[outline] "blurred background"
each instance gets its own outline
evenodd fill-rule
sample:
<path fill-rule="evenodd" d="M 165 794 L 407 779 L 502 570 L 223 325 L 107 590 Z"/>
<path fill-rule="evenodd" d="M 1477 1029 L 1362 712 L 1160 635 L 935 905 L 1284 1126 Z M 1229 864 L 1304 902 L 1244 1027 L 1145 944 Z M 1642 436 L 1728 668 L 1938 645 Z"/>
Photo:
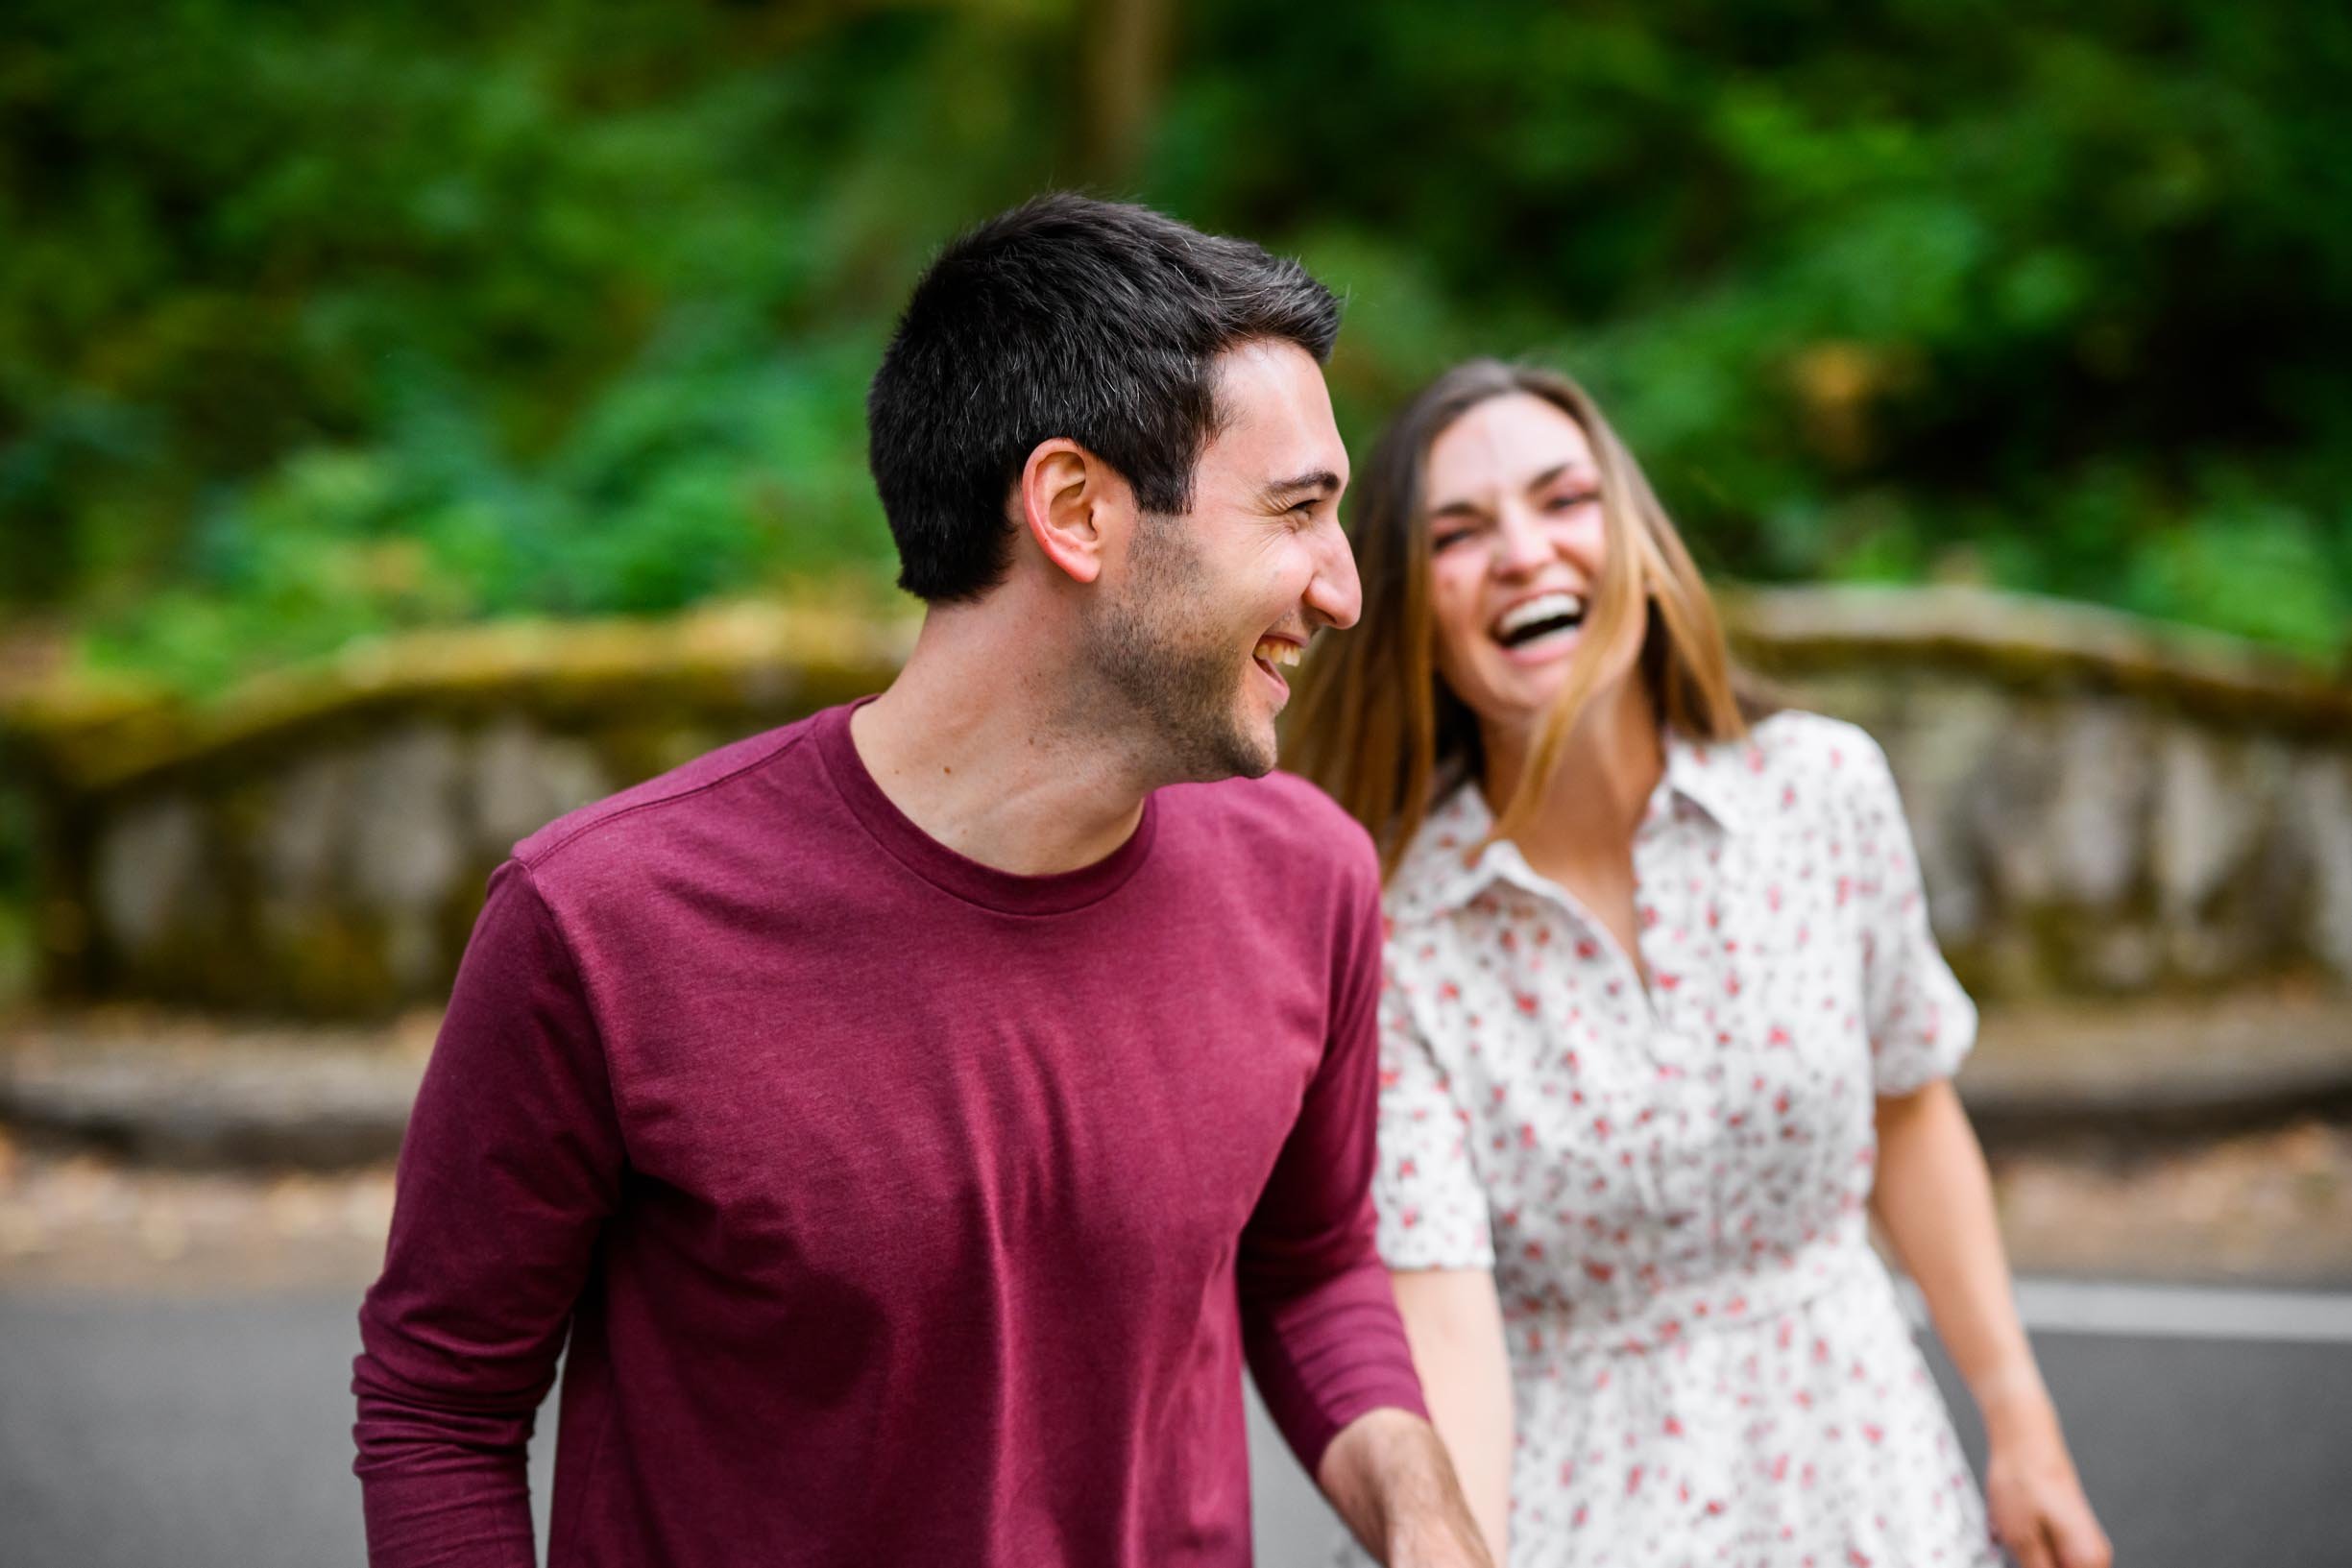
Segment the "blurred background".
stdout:
<path fill-rule="evenodd" d="M 1209 0 L 935 0 L 926 3 L 12 3 L 0 24 L 0 1555 L 12 1563 L 359 1561 L 355 1484 L 346 1474 L 351 1310 L 380 1251 L 391 1150 L 484 874 L 509 842 L 562 810 L 723 740 L 886 681 L 908 626 L 863 461 L 862 393 L 896 309 L 932 251 L 962 226 L 1055 184 L 1134 198 L 1300 257 L 1349 301 L 1329 381 L 1351 447 L 1428 375 L 1473 351 L 1544 358 L 1595 390 L 1719 583 L 1749 658 L 1886 739 L 1909 801 L 1946 946 L 1988 1010 L 1984 1046 L 1961 1082 L 1991 1147 L 2032 1322 L 2122 1562 L 2346 1561 L 2352 1424 L 2352 12 L 2264 0 L 1997 7 L 1963 1 L 1266 6 Z M 1325 1528 L 1279 1455 L 1264 1459 L 1266 1561 L 1307 1561 Z"/>

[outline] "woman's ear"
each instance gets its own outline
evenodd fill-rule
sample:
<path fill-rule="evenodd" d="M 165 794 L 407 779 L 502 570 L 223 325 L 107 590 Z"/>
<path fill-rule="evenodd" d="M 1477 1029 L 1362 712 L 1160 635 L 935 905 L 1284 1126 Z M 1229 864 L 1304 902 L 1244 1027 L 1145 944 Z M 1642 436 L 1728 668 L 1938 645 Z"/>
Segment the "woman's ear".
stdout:
<path fill-rule="evenodd" d="M 1092 583 L 1101 575 L 1111 544 L 1133 502 L 1128 485 L 1099 457 L 1071 440 L 1057 438 L 1042 443 L 1028 455 L 1019 479 L 1017 498 L 1023 525 L 1048 561 L 1077 583 Z"/>

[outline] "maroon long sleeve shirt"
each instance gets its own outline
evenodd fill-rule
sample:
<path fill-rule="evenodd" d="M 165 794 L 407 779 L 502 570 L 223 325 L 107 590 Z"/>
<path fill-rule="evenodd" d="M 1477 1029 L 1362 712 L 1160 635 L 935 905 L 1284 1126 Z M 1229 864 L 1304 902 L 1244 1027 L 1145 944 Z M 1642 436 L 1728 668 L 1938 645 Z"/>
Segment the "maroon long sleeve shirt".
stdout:
<path fill-rule="evenodd" d="M 1241 1366 L 1245 1353 L 1274 1419 L 1310 1470 L 1336 1431 L 1375 1407 L 1423 1408 L 1373 1238 L 1370 1203 L 1379 942 L 1376 866 L 1365 836 L 1311 787 L 1283 777 L 1159 790 L 1126 846 L 1081 872 L 1031 879 L 987 869 L 923 835 L 872 783 L 839 710 L 732 746 L 524 839 L 492 880 L 404 1145 L 385 1270 L 362 1307 L 356 1439 L 374 1564 L 531 1565 L 524 1446 L 569 1332 L 547 1560 L 552 1565 L 1236 1565 L 1250 1557 Z"/>

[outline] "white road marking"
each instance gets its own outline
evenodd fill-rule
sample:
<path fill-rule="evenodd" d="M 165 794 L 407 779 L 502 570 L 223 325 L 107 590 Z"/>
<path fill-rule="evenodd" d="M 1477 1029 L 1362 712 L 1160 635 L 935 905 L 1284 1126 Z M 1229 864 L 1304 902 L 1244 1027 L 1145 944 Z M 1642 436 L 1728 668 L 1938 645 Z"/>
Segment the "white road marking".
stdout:
<path fill-rule="evenodd" d="M 2022 1319 L 2030 1333 L 2277 1342 L 2352 1344 L 2352 1293 L 2165 1285 L 2025 1277 L 2016 1281 L 2016 1298 Z M 1927 1326 L 1925 1303 L 1914 1285 L 1904 1280 L 1901 1289 L 1914 1324 Z"/>

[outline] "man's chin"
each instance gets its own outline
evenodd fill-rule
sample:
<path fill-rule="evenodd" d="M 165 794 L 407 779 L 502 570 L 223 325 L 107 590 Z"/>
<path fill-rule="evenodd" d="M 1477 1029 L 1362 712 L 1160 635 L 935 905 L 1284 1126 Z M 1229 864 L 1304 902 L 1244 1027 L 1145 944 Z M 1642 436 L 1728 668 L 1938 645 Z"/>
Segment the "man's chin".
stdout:
<path fill-rule="evenodd" d="M 1278 758 L 1273 747 L 1270 743 L 1262 748 L 1254 748 L 1245 757 L 1237 757 L 1238 764 L 1229 776 L 1251 779 L 1262 778 L 1274 770 L 1278 763 Z"/>
<path fill-rule="evenodd" d="M 1270 718 L 1260 722 L 1245 722 L 1236 726 L 1231 738 L 1232 776 L 1251 779 L 1263 777 L 1274 770 L 1278 762 L 1277 731 Z"/>
<path fill-rule="evenodd" d="M 1187 749 L 1190 763 L 1181 770 L 1191 782 L 1206 783 L 1234 778 L 1260 778 L 1274 770 L 1278 760 L 1274 731 L 1271 722 L 1237 718 L 1214 735 L 1201 735 Z"/>

